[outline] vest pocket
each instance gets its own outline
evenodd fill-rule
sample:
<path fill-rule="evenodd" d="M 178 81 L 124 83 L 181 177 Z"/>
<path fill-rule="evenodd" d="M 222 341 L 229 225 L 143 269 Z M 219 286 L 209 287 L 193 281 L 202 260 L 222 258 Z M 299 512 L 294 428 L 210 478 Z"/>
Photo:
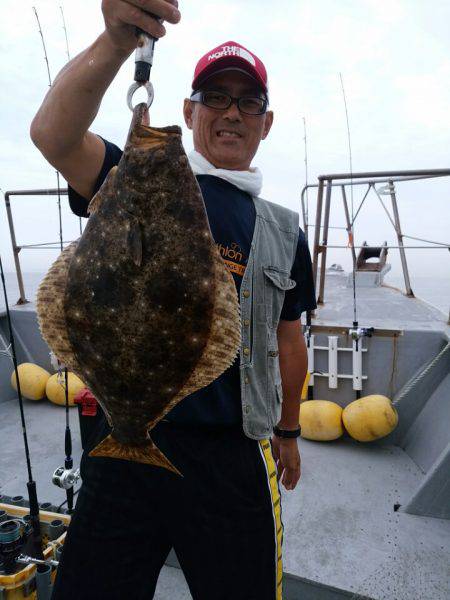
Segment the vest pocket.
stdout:
<path fill-rule="evenodd" d="M 267 319 L 269 326 L 276 328 L 278 325 L 286 291 L 290 290 L 296 286 L 296 282 L 289 277 L 289 272 L 283 270 L 274 266 L 263 267 L 264 277 L 264 289 Z"/>

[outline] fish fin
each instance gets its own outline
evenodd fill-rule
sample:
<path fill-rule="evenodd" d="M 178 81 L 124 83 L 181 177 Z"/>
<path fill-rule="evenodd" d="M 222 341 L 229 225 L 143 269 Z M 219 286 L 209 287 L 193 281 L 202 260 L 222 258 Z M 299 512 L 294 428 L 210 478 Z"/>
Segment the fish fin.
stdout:
<path fill-rule="evenodd" d="M 91 215 L 97 212 L 102 203 L 103 199 L 109 196 L 113 188 L 115 178 L 115 174 L 117 170 L 117 166 L 113 166 L 106 177 L 101 187 L 91 200 L 87 208 L 87 212 Z"/>
<path fill-rule="evenodd" d="M 127 239 L 126 241 L 128 250 L 131 254 L 131 257 L 136 266 L 140 267 L 142 263 L 142 234 L 140 225 L 138 220 L 135 216 L 130 213 L 126 212 L 128 225 L 127 230 Z"/>
<path fill-rule="evenodd" d="M 78 243 L 78 239 L 64 249 L 53 264 L 39 286 L 36 298 L 36 309 L 39 327 L 43 338 L 58 359 L 65 364 L 83 380 L 82 371 L 74 355 L 68 335 L 64 311 L 64 296 L 70 263 L 75 253 Z"/>
<path fill-rule="evenodd" d="M 158 416 L 158 420 L 166 414 L 183 398 L 208 385 L 217 378 L 229 367 L 233 364 L 241 342 L 241 331 L 240 308 L 235 285 L 232 275 L 225 265 L 218 249 L 214 245 L 212 257 L 215 265 L 214 286 L 215 305 L 208 340 L 202 355 L 195 368 L 189 378 L 175 396 L 165 408 L 162 414 Z M 147 424 L 150 430 L 155 423 Z"/>
<path fill-rule="evenodd" d="M 173 472 L 178 475 L 183 476 L 156 446 L 150 438 L 145 445 L 137 446 L 132 446 L 118 442 L 111 434 L 89 453 L 89 456 L 100 457 L 106 457 L 115 458 L 153 465 L 153 466 L 165 468 Z"/>

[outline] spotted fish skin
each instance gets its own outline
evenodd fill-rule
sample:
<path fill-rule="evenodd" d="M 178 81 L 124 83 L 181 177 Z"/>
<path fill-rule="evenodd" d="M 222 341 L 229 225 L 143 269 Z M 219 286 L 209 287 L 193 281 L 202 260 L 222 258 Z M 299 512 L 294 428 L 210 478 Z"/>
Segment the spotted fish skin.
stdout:
<path fill-rule="evenodd" d="M 58 271 L 58 285 L 52 291 L 63 298 L 63 325 L 68 343 L 66 354 L 77 367 L 77 371 L 102 405 L 113 428 L 112 434 L 93 454 L 119 457 L 174 468 L 152 443 L 148 431 L 184 396 L 212 382 L 233 362 L 240 343 L 239 307 L 235 285 L 218 252 L 211 234 L 200 190 L 188 162 L 181 143 L 181 131 L 178 127 L 150 128 L 141 124 L 143 104 L 136 108 L 126 147 L 119 165 L 111 171 L 90 206 L 91 217 L 69 261 L 62 261 L 64 273 Z M 44 338 L 48 340 L 51 327 L 38 293 L 38 313 Z M 46 300 L 52 288 L 52 280 L 46 284 Z"/>

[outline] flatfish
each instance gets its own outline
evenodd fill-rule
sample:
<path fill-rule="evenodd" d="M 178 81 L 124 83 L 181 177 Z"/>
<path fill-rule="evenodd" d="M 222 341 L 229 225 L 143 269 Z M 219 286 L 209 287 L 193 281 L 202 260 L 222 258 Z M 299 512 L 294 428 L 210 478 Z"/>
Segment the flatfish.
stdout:
<path fill-rule="evenodd" d="M 240 345 L 240 326 L 239 305 L 235 284 L 218 251 L 211 234 L 202 196 L 183 149 L 180 127 L 152 128 L 142 124 L 145 104 L 136 107 L 124 152 L 119 164 L 110 171 L 103 185 L 89 205 L 90 218 L 80 239 L 67 247 L 52 266 L 41 285 L 37 297 L 37 312 L 42 335 L 58 358 L 79 375 L 99 401 L 112 428 L 112 433 L 91 452 L 91 456 L 108 456 L 156 465 L 179 472 L 152 442 L 150 431 L 182 398 L 209 384 L 232 364 Z"/>

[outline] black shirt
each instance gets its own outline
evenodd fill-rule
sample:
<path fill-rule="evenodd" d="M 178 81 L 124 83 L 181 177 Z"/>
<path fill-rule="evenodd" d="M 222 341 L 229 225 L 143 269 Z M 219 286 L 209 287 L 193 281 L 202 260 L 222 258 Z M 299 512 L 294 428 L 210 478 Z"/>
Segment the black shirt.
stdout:
<path fill-rule="evenodd" d="M 249 255 L 256 217 L 254 204 L 250 195 L 225 180 L 209 175 L 198 175 L 197 180 L 201 189 L 212 234 L 223 260 L 233 276 L 238 293 Z M 239 361 L 237 356 L 233 365 L 211 384 L 184 398 L 165 418 L 171 421 L 188 425 L 236 425 L 242 423 L 240 388 Z M 302 312 L 316 308 L 310 253 L 303 233 L 300 229 L 296 255 L 290 275 L 297 283 L 296 287 L 286 292 L 281 316 L 282 320 L 298 320 Z M 122 152 L 117 146 L 105 140 L 106 149 L 105 158 L 94 189 L 94 193 L 99 189 L 110 169 L 119 162 Z M 86 209 L 89 202 L 69 187 L 69 200 L 72 211 L 77 215 L 87 217 Z"/>

